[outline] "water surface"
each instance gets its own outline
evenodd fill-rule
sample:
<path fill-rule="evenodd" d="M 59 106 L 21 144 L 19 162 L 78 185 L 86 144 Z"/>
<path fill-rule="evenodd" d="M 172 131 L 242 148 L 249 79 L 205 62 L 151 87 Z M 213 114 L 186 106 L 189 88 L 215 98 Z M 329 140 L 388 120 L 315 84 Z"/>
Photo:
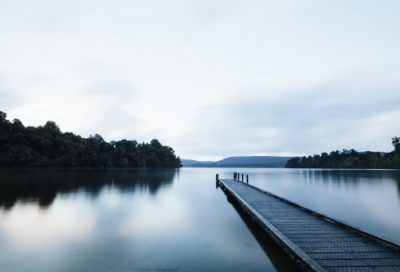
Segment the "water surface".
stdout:
<path fill-rule="evenodd" d="M 296 271 L 295 266 L 285 254 L 244 214 L 236 206 L 229 203 L 221 190 L 215 187 L 215 174 L 219 174 L 221 178 L 231 178 L 233 170 L 250 175 L 250 183 L 311 208 L 394 240 L 399 241 L 400 217 L 400 171 L 276 169 L 185 168 L 179 170 L 164 169 L 0 169 L 0 271 L 41 271 L 45 272 L 66 271 L 275 271 Z"/>

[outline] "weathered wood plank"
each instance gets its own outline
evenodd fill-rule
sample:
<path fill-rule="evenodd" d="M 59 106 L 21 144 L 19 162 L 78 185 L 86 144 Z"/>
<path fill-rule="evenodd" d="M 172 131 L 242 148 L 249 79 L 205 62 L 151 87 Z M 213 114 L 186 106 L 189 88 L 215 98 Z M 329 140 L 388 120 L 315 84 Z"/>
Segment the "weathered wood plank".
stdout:
<path fill-rule="evenodd" d="M 363 260 L 353 260 L 344 259 L 340 260 L 319 260 L 318 263 L 324 267 L 370 267 L 370 265 Z"/>
<path fill-rule="evenodd" d="M 327 267 L 327 271 L 332 272 L 399 272 L 399 269 L 396 267 Z"/>
<path fill-rule="evenodd" d="M 301 237 L 297 237 L 291 238 L 292 241 L 296 243 L 307 242 L 317 242 L 322 241 L 324 242 L 329 241 L 333 243 L 342 242 L 342 241 L 347 242 L 359 242 L 368 241 L 366 240 L 365 240 L 360 237 L 346 237 L 340 238 L 334 237 L 330 238 L 330 237 L 323 238 L 318 236 L 316 237 L 312 236 L 304 237 L 299 236 Z"/>
<path fill-rule="evenodd" d="M 370 243 L 366 244 L 362 242 L 344 242 L 342 241 L 334 243 L 328 240 L 324 240 L 326 241 L 320 241 L 300 242 L 294 242 L 297 246 L 302 247 L 306 247 L 312 245 L 310 246 L 323 247 L 328 246 L 332 244 L 336 244 L 340 246 L 341 247 L 346 247 L 350 248 L 354 247 L 358 248 L 371 247 L 371 245 Z"/>
<path fill-rule="evenodd" d="M 309 253 L 308 255 L 315 260 L 344 259 L 395 259 L 399 259 L 399 254 L 396 253 L 398 252 L 372 252 L 364 253 L 366 252 L 358 253 L 351 253 L 345 252 L 347 253 Z"/>

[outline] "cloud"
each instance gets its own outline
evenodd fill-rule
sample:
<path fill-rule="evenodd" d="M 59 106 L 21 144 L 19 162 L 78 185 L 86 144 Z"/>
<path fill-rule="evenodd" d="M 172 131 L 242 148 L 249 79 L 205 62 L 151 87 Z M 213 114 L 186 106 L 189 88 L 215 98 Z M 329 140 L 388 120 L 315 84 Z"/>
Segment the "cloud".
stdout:
<path fill-rule="evenodd" d="M 110 81 L 98 82 L 94 85 L 87 88 L 87 94 L 94 96 L 105 96 L 110 103 L 109 99 L 111 98 L 116 100 L 116 102 L 126 102 L 133 99 L 135 95 L 133 88 L 130 82 L 123 81 L 119 81 L 113 80 L 115 81 Z"/>
<path fill-rule="evenodd" d="M 370 87 L 339 84 L 340 80 L 336 79 L 331 82 L 305 90 L 288 90 L 270 95 L 267 91 L 265 95 L 260 90 L 248 91 L 234 101 L 224 105 L 215 105 L 202 109 L 193 121 L 193 126 L 181 143 L 182 149 L 199 157 L 212 159 L 239 154 L 246 155 L 302 155 L 317 154 L 343 148 L 349 149 L 354 148 L 361 151 L 365 150 L 390 151 L 392 147 L 389 139 L 398 133 L 395 127 L 390 127 L 400 115 L 400 97 L 395 85 L 379 87 L 380 82 L 370 82 Z M 214 157 L 207 156 L 212 148 Z"/>
<path fill-rule="evenodd" d="M 16 106 L 22 102 L 21 98 L 14 92 L 11 90 L 9 88 L 6 84 L 2 79 L 0 76 L 0 111 L 6 111 Z"/>
<path fill-rule="evenodd" d="M 42 125 L 49 120 L 55 120 L 63 131 L 71 131 L 86 137 L 97 132 L 108 140 L 122 138 L 149 141 L 154 138 L 173 147 L 181 157 L 196 159 L 219 158 L 232 155 L 294 155 L 318 153 L 332 149 L 351 148 L 388 151 L 391 147 L 389 138 L 398 134 L 390 123 L 397 118 L 400 59 L 398 52 L 400 44 L 398 3 L 386 0 L 378 5 L 372 3 L 322 2 L 313 0 L 293 1 L 221 1 L 217 3 L 209 1 L 135 1 L 119 0 L 112 4 L 106 1 L 58 1 L 40 0 L 34 3 L 27 1 L 17 3 L 5 2 L 0 4 L 0 24 L 8 26 L 1 29 L 0 62 L 0 106 L 5 107 L 10 117 L 21 119 L 26 125 Z"/>
<path fill-rule="evenodd" d="M 102 113 L 102 118 L 97 122 L 95 126 L 87 130 L 85 134 L 99 134 L 103 136 L 106 141 L 109 141 L 119 139 L 124 139 L 133 140 L 137 139 L 135 133 L 139 123 L 141 122 L 124 110 L 119 108 L 105 108 Z"/>

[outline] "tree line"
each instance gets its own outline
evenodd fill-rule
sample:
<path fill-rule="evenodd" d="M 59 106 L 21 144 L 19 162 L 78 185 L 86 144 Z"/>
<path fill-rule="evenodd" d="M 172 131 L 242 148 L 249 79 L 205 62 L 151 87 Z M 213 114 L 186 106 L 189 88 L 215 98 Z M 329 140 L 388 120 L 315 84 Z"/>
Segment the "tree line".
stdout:
<path fill-rule="evenodd" d="M 285 167 L 288 168 L 347 168 L 370 169 L 400 169 L 400 137 L 396 137 L 392 138 L 393 152 L 386 153 L 382 156 L 380 152 L 358 152 L 354 149 L 348 150 L 344 149 L 341 151 L 333 151 L 329 154 L 325 152 L 320 155 L 297 157 L 289 159 Z"/>
<path fill-rule="evenodd" d="M 171 147 L 162 145 L 156 138 L 149 143 L 139 143 L 134 140 L 124 140 L 107 142 L 98 134 L 85 138 L 70 132 L 62 132 L 57 124 L 53 121 L 49 121 L 43 126 L 34 127 L 30 126 L 25 127 L 21 121 L 17 119 L 9 121 L 5 112 L 0 111 L 0 167 L 58 167 L 161 167 L 178 168 L 182 166 L 180 158 L 176 156 L 174 151 Z"/>

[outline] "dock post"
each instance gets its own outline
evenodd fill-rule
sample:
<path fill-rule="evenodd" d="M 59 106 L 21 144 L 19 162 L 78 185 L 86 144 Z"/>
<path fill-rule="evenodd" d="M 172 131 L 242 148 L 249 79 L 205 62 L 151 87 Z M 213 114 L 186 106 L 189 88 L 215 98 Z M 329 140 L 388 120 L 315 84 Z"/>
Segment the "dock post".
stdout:
<path fill-rule="evenodd" d="M 244 174 L 242 174 L 242 182 L 244 182 Z"/>
<path fill-rule="evenodd" d="M 233 173 L 234 179 L 236 179 L 236 172 Z"/>
<path fill-rule="evenodd" d="M 247 183 L 249 183 L 249 179 L 247 174 L 246 177 Z"/>
<path fill-rule="evenodd" d="M 219 174 L 216 174 L 216 181 L 220 180 L 219 179 Z"/>

